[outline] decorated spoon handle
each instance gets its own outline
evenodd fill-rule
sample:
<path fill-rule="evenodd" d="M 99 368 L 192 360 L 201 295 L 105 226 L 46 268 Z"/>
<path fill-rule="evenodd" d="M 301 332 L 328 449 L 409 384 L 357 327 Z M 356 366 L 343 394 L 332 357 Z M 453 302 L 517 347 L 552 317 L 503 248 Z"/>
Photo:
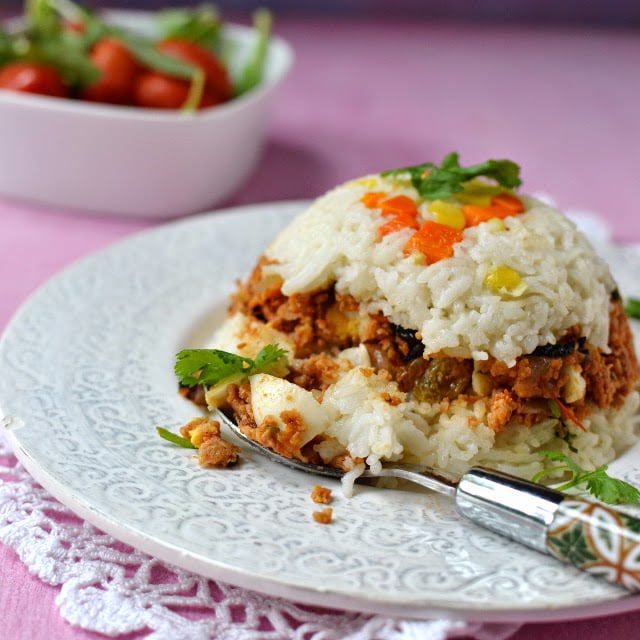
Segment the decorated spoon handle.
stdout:
<path fill-rule="evenodd" d="M 456 492 L 456 505 L 462 514 L 481 525 L 593 574 L 633 591 L 640 591 L 640 520 L 597 503 L 571 497 L 551 489 L 491 470 L 476 468 L 463 475 Z"/>
<path fill-rule="evenodd" d="M 599 504 L 580 499 L 566 498 L 559 505 L 547 534 L 547 548 L 552 555 L 581 569 L 620 585 L 631 591 L 640 591 L 640 520 L 628 515 Z"/>

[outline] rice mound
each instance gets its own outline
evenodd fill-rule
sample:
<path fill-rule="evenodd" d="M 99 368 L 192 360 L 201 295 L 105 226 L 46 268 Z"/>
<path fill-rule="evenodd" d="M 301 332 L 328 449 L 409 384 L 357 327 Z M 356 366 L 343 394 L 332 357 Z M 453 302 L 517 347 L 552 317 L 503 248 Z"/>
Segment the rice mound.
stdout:
<path fill-rule="evenodd" d="M 467 227 L 448 258 L 429 263 L 403 251 L 415 229 L 406 228 L 381 236 L 380 229 L 386 220 L 379 208 L 364 205 L 363 198 L 371 191 L 414 198 L 421 220 L 432 220 L 428 201 L 420 199 L 408 180 L 372 175 L 340 185 L 315 201 L 276 237 L 234 299 L 230 316 L 210 346 L 253 358 L 264 344 L 278 343 L 290 352 L 290 388 L 303 385 L 311 394 L 302 401 L 282 393 L 282 407 L 271 408 L 269 432 L 289 433 L 292 411 L 298 413 L 303 430 L 307 415 L 314 427 L 299 447 L 284 454 L 337 466 L 356 476 L 365 464 L 374 469 L 387 460 L 421 464 L 461 473 L 478 463 L 529 478 L 545 466 L 540 450 L 564 451 L 587 470 L 609 462 L 638 439 L 640 396 L 635 388 L 638 374 L 628 323 L 615 309 L 620 306 L 616 287 L 608 268 L 574 224 L 554 208 L 528 196 L 519 196 L 525 212 Z M 464 388 L 452 393 L 436 375 L 442 395 L 422 398 L 417 389 L 432 363 L 445 363 L 445 373 L 461 366 L 469 377 Z M 244 433 L 260 441 L 266 430 L 254 419 L 250 399 L 237 393 L 229 403 Z M 422 355 L 385 368 L 381 361 L 388 344 L 403 346 L 403 339 L 413 349 L 419 341 Z M 491 274 L 504 265 L 516 272 L 525 284 L 516 291 L 486 285 Z M 607 370 L 626 369 L 627 385 L 606 396 L 597 363 Z M 318 337 L 335 314 L 345 316 L 336 334 L 352 336 L 334 344 Z M 540 396 L 528 395 L 526 374 L 509 386 L 510 374 L 529 365 L 531 380 L 540 384 Z M 225 406 L 224 394 L 219 389 L 206 394 L 210 406 Z M 557 369 L 556 392 L 539 365 Z M 413 367 L 425 372 L 409 385 L 404 374 Z M 570 346 L 560 356 L 543 350 L 551 345 Z M 512 411 L 498 424 L 495 416 L 505 406 Z M 570 408 L 558 416 L 557 405 Z"/>
<path fill-rule="evenodd" d="M 608 318 L 602 313 L 615 286 L 607 267 L 573 223 L 551 207 L 531 198 L 523 197 L 527 210 L 525 214 L 510 218 L 507 230 L 497 230 L 493 225 L 485 224 L 467 229 L 463 241 L 454 246 L 454 257 L 427 266 L 402 253 L 410 231 L 387 235 L 378 243 L 377 232 L 382 218 L 363 205 L 360 198 L 373 189 L 403 194 L 387 179 L 370 176 L 336 188 L 316 201 L 277 237 L 265 253 L 275 263 L 264 271 L 283 277 L 282 292 L 287 295 L 323 288 L 334 282 L 338 292 L 347 293 L 364 302 L 363 311 L 371 313 L 380 311 L 394 323 L 421 332 L 427 353 L 442 352 L 463 358 L 486 359 L 489 354 L 511 365 L 519 355 L 533 351 L 536 346 L 555 342 L 571 325 L 580 324 L 588 340 L 602 349 L 607 346 Z M 522 296 L 510 300 L 487 288 L 484 282 L 489 271 L 505 263 L 527 278 L 528 288 Z"/>

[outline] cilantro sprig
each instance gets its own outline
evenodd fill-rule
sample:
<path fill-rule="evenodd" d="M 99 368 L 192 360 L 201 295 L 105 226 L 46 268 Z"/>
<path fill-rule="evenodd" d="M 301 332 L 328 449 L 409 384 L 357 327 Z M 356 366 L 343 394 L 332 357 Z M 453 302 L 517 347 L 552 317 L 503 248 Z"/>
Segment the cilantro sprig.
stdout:
<path fill-rule="evenodd" d="M 561 464 L 541 471 L 532 477 L 532 481 L 537 482 L 545 476 L 559 471 L 571 473 L 571 477 L 569 481 L 555 488 L 559 491 L 564 491 L 571 488 L 584 486 L 594 497 L 608 504 L 619 504 L 636 502 L 640 501 L 640 491 L 629 483 L 612 477 L 607 474 L 608 465 L 603 465 L 593 471 L 586 471 L 565 454 L 557 451 L 542 451 L 538 453 L 548 459 Z"/>
<path fill-rule="evenodd" d="M 626 301 L 624 309 L 627 316 L 636 319 L 640 319 L 640 299 L 629 297 Z"/>
<path fill-rule="evenodd" d="M 467 167 L 462 167 L 459 163 L 459 154 L 453 151 L 445 157 L 440 166 L 430 163 L 386 171 L 380 175 L 385 176 L 400 176 L 408 174 L 412 184 L 419 194 L 426 199 L 445 199 L 462 190 L 464 182 L 482 176 L 493 180 L 503 187 L 512 188 L 520 186 L 520 166 L 508 159 L 490 160 Z"/>
<path fill-rule="evenodd" d="M 277 376 L 282 376 L 286 374 L 288 361 L 287 356 L 287 351 L 274 344 L 264 346 L 254 359 L 249 358 L 217 349 L 190 349 L 179 351 L 174 369 L 182 386 L 192 387 L 199 384 L 210 387 L 237 382 L 257 373 L 266 373 Z"/>

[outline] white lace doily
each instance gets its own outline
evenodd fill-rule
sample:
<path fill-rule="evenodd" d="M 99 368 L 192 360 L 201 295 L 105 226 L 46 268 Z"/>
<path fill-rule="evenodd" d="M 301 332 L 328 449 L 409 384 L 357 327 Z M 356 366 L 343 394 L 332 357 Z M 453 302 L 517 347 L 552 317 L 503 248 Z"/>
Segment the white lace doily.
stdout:
<path fill-rule="evenodd" d="M 62 587 L 56 601 L 61 615 L 66 621 L 83 629 L 115 636 L 148 629 L 147 640 L 210 640 L 433 640 L 466 636 L 484 640 L 505 640 L 517 630 L 518 625 L 483 625 L 443 620 L 411 621 L 312 608 L 212 581 L 167 564 L 118 542 L 77 517 L 37 484 L 12 454 L 4 436 L 0 434 L 0 542 L 14 549 L 29 570 L 47 584 Z"/>

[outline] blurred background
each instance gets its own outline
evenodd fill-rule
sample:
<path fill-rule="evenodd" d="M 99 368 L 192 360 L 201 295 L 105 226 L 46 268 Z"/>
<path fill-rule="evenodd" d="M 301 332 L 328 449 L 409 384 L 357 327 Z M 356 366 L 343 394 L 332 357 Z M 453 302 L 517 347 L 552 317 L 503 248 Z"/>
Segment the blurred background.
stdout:
<path fill-rule="evenodd" d="M 258 3 L 251 0 L 220 0 L 214 3 L 224 11 L 239 12 L 251 11 L 258 5 L 270 8 L 276 12 L 293 14 L 358 16 L 358 15 L 463 21 L 498 22 L 522 22 L 542 24 L 584 25 L 629 28 L 640 26 L 640 2 L 636 0 L 322 0 L 266 0 Z M 188 0 L 175 0 L 171 2 L 162 2 L 158 0 L 95 0 L 82 3 L 88 6 L 142 9 L 199 4 Z M 0 6 L 9 10 L 19 10 L 23 4 L 22 0 L 2 0 Z"/>
<path fill-rule="evenodd" d="M 350 178 L 395 167 L 441 160 L 449 151 L 459 151 L 463 165 L 503 156 L 521 164 L 524 192 L 550 194 L 561 209 L 594 211 L 606 216 L 617 239 L 640 242 L 640 228 L 636 215 L 637 180 L 636 167 L 640 165 L 640 120 L 636 114 L 640 103 L 640 0 L 212 0 L 225 19 L 249 24 L 252 10 L 262 5 L 273 10 L 275 34 L 287 40 L 295 52 L 295 64 L 273 101 L 265 147 L 260 165 L 240 191 L 217 207 L 313 197 Z M 96 8 L 157 9 L 201 4 L 201 0 L 88 0 L 83 4 Z M 0 0 L 0 14 L 20 11 L 25 0 Z"/>

